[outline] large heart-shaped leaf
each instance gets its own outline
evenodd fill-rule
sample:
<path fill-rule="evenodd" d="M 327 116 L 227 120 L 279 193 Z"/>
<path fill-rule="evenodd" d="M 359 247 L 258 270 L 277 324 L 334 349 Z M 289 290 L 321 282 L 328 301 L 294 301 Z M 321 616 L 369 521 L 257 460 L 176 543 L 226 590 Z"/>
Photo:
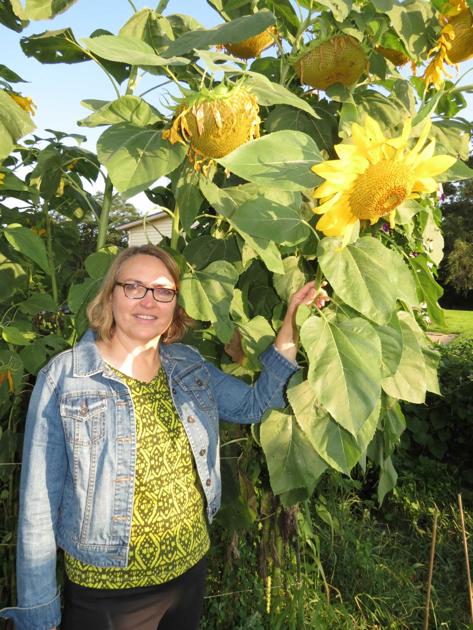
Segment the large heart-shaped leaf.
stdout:
<path fill-rule="evenodd" d="M 152 125 L 162 120 L 162 118 L 157 110 L 141 98 L 131 95 L 126 95 L 106 104 L 87 117 L 77 122 L 79 126 L 94 127 L 102 125 L 111 125 L 119 123 L 128 123 L 140 127 L 144 127 L 148 125 Z"/>
<path fill-rule="evenodd" d="M 312 172 L 311 167 L 315 164 L 321 162 L 322 158 L 314 141 L 305 133 L 294 131 L 278 131 L 242 145 L 226 156 L 217 160 L 223 166 L 240 177 L 255 183 L 285 190 L 305 190 L 317 186 L 321 180 Z"/>
<path fill-rule="evenodd" d="M 242 204 L 232 216 L 232 222 L 238 230 L 255 237 L 268 239 L 277 243 L 283 244 L 294 245 L 306 239 L 311 229 L 301 221 L 300 215 L 297 210 L 262 197 L 257 197 Z"/>
<path fill-rule="evenodd" d="M 138 127 L 127 123 L 122 123 L 109 128 L 100 137 L 97 144 L 98 156 L 101 162 L 107 169 L 114 185 L 120 193 L 128 197 L 138 193 L 149 187 L 159 178 L 173 171 L 184 159 L 186 152 L 186 148 L 179 144 L 173 145 L 162 138 L 162 130 Z"/>
<path fill-rule="evenodd" d="M 17 16 L 23 20 L 42 20 L 49 19 L 65 11 L 78 0 L 25 0 L 25 5 L 23 6 L 22 0 L 10 0 L 12 8 Z"/>
<path fill-rule="evenodd" d="M 420 404 L 425 402 L 425 397 L 427 388 L 426 381 L 426 367 L 421 344 L 419 343 L 418 336 L 411 327 L 408 314 L 399 313 L 400 325 L 403 340 L 402 353 L 398 368 L 395 375 L 385 378 L 382 382 L 383 389 L 389 396 L 411 402 Z"/>
<path fill-rule="evenodd" d="M 443 288 L 437 282 L 429 265 L 426 255 L 422 254 L 410 260 L 410 264 L 415 272 L 414 276 L 418 293 L 422 301 L 426 303 L 428 314 L 432 322 L 440 326 L 445 326 L 445 321 L 444 314 L 442 309 L 438 303 L 438 301 L 443 294 Z"/>
<path fill-rule="evenodd" d="M 347 431 L 331 417 L 329 413 L 320 406 L 317 402 L 313 387 L 307 380 L 288 388 L 287 395 L 298 422 L 308 439 L 318 454 L 332 467 L 348 475 L 351 470 L 359 461 L 365 451 L 375 432 L 378 423 L 381 404 L 380 400 L 371 414 L 358 432 L 356 437 Z"/>
<path fill-rule="evenodd" d="M 28 228 L 17 225 L 10 225 L 4 229 L 4 235 L 12 247 L 37 264 L 48 274 L 50 274 L 50 268 L 45 245 L 41 237 Z"/>
<path fill-rule="evenodd" d="M 414 280 L 408 268 L 397 253 L 387 248 L 376 239 L 369 237 L 362 237 L 353 244 L 341 248 L 338 240 L 325 238 L 320 241 L 318 249 L 319 262 L 325 276 L 339 297 L 347 304 L 378 324 L 386 324 L 392 318 L 396 305 L 397 297 L 412 305 L 418 303 Z"/>
<path fill-rule="evenodd" d="M 52 30 L 22 38 L 20 43 L 24 53 L 29 57 L 33 57 L 42 63 L 52 64 L 57 63 L 66 63 L 70 64 L 83 62 L 91 59 L 83 50 L 76 40 L 72 30 L 69 27 L 64 29 Z"/>
<path fill-rule="evenodd" d="M 260 433 L 261 444 L 267 460 L 272 490 L 276 495 L 302 488 L 307 489 L 307 496 L 311 495 L 318 480 L 326 468 L 325 462 L 321 459 L 312 446 L 293 415 L 287 412 L 273 410 L 263 420 Z"/>
<path fill-rule="evenodd" d="M 179 299 L 187 313 L 196 320 L 208 321 L 219 324 L 219 335 L 222 341 L 226 342 L 230 341 L 233 330 L 229 317 L 229 313 L 234 287 L 238 279 L 238 274 L 234 266 L 226 261 L 214 261 L 204 269 L 185 273 L 181 280 Z"/>
<path fill-rule="evenodd" d="M 272 81 L 262 74 L 254 72 L 245 72 L 245 84 L 257 98 L 259 105 L 267 107 L 280 104 L 290 106 L 306 112 L 314 119 L 320 118 L 313 108 L 305 101 L 283 86 Z"/>
<path fill-rule="evenodd" d="M 169 57 L 165 58 L 157 55 L 153 48 L 145 42 L 141 40 L 123 35 L 103 35 L 96 37 L 82 39 L 83 44 L 93 53 L 105 59 L 113 61 L 121 62 L 133 65 L 146 66 L 185 65 L 189 63 L 188 59 L 180 57 Z"/>
<path fill-rule="evenodd" d="M 309 369 L 308 378 L 314 390 L 317 399 L 329 412 L 338 423 L 355 436 L 376 407 L 381 391 L 381 343 L 373 327 L 365 320 L 355 318 L 339 322 L 319 317 L 310 317 L 301 328 L 301 340 L 309 359 Z"/>
<path fill-rule="evenodd" d="M 200 180 L 200 187 L 204 196 L 217 211 L 227 218 L 230 224 L 242 237 L 250 249 L 259 255 L 266 265 L 269 270 L 280 274 L 284 273 L 284 267 L 282 261 L 281 254 L 275 242 L 265 237 L 256 237 L 247 233 L 233 222 L 233 217 L 238 211 L 241 205 L 245 203 L 251 198 L 251 194 L 243 187 L 233 187 L 226 189 L 221 189 L 211 182 L 202 177 Z"/>

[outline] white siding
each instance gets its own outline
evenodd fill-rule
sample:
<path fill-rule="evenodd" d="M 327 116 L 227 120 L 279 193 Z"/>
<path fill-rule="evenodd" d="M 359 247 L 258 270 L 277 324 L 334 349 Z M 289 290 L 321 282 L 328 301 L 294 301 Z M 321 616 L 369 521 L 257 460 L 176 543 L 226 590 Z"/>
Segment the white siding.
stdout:
<path fill-rule="evenodd" d="M 142 245 L 150 242 L 157 245 L 162 239 L 162 235 L 170 237 L 172 232 L 172 222 L 170 217 L 165 216 L 131 228 L 128 231 L 128 246 L 133 246 Z"/>

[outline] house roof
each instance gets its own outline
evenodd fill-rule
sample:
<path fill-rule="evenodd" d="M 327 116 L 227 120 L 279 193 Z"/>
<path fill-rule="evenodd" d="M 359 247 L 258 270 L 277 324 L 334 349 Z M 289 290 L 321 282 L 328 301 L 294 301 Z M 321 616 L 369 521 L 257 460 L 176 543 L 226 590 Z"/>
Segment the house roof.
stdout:
<path fill-rule="evenodd" d="M 148 223 L 152 223 L 164 217 L 170 216 L 164 211 L 159 211 L 154 213 L 144 216 L 140 219 L 117 226 L 117 229 L 122 230 L 127 230 L 141 225 L 145 222 Z"/>

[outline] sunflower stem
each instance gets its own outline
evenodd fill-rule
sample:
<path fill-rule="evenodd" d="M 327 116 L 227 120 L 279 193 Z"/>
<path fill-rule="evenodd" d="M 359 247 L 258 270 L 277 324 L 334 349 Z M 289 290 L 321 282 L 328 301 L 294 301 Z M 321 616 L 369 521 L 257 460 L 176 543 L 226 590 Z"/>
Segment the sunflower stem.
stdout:
<path fill-rule="evenodd" d="M 165 65 L 161 67 L 163 68 L 163 69 L 178 86 L 180 83 L 176 76 L 174 74 L 169 68 L 169 67 Z"/>
<path fill-rule="evenodd" d="M 43 206 L 43 210 L 46 228 L 47 255 L 49 266 L 51 281 L 51 285 L 52 295 L 55 302 L 57 305 L 59 295 L 56 271 L 52 241 L 52 235 L 51 218 L 49 212 L 49 204 L 46 200 Z"/>
<path fill-rule="evenodd" d="M 113 185 L 109 176 L 107 176 L 103 198 L 101 211 L 99 219 L 98 234 L 96 247 L 96 251 L 99 251 L 105 244 L 108 230 L 110 207 L 111 209 L 113 194 Z"/>
<path fill-rule="evenodd" d="M 126 91 L 126 95 L 132 95 L 134 90 L 136 86 L 137 78 L 138 66 L 135 65 L 131 67 L 130 75 L 128 81 Z"/>
<path fill-rule="evenodd" d="M 315 286 L 317 293 L 320 289 L 322 284 L 323 278 L 323 273 L 320 264 L 319 264 L 317 268 L 316 274 L 315 277 Z"/>
<path fill-rule="evenodd" d="M 172 223 L 171 246 L 172 250 L 177 250 L 178 241 L 179 237 L 179 231 L 180 213 L 179 208 L 176 203 L 173 215 Z"/>

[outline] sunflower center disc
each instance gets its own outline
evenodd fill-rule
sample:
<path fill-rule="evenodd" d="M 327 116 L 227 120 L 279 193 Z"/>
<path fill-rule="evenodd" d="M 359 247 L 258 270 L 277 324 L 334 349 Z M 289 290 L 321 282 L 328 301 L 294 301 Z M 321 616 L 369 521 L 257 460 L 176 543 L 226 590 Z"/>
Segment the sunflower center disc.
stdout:
<path fill-rule="evenodd" d="M 356 180 L 350 193 L 350 207 L 354 215 L 360 219 L 367 219 L 374 220 L 389 213 L 407 198 L 412 189 L 412 179 L 409 168 L 400 162 L 384 160 L 370 166 Z"/>

